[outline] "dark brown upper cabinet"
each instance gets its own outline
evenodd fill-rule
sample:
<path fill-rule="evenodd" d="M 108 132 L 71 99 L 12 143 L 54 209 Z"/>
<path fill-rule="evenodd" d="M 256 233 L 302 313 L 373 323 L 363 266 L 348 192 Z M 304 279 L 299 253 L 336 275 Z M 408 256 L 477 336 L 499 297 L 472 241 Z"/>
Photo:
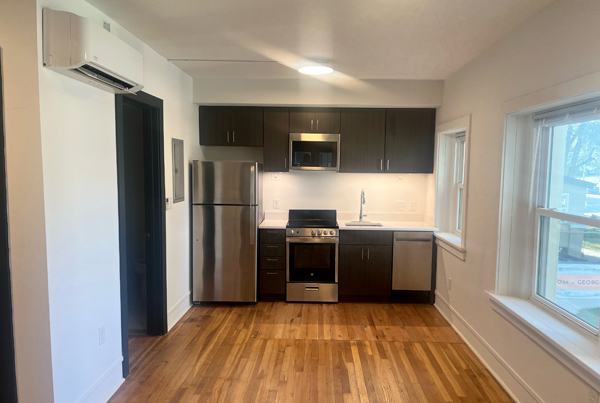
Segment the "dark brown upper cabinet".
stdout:
<path fill-rule="evenodd" d="M 290 129 L 289 124 L 290 116 L 288 108 L 264 108 L 264 172 L 289 172 L 289 137 Z"/>
<path fill-rule="evenodd" d="M 263 107 L 235 107 L 213 106 L 201 106 L 199 110 L 200 145 L 209 145 L 252 146 L 263 146 Z"/>
<path fill-rule="evenodd" d="M 384 168 L 386 173 L 433 173 L 434 159 L 435 125 L 436 110 L 429 108 L 420 108 L 416 109 L 386 109 L 386 139 Z"/>
<path fill-rule="evenodd" d="M 336 108 L 290 108 L 290 133 L 325 133 L 340 134 L 340 109 Z"/>
<path fill-rule="evenodd" d="M 373 173 L 384 172 L 385 146 L 385 138 L 386 134 L 385 129 L 386 117 L 384 109 L 342 109 L 341 114 L 340 166 L 340 172 L 351 173 Z"/>

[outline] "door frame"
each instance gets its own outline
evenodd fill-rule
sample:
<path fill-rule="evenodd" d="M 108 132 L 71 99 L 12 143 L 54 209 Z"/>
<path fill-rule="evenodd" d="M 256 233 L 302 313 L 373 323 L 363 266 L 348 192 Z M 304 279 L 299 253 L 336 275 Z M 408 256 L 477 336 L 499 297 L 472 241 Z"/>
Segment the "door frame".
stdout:
<path fill-rule="evenodd" d="M 164 148 L 163 101 L 145 92 L 139 92 L 135 94 L 119 94 L 115 96 L 117 163 L 119 220 L 120 268 L 121 296 L 121 320 L 123 363 L 123 377 L 127 377 L 129 373 L 128 291 L 127 284 L 128 275 L 127 264 L 126 192 L 125 185 L 125 161 L 127 157 L 124 150 L 124 105 L 128 104 L 144 108 L 144 121 L 149 115 L 149 127 L 144 134 L 149 133 L 149 137 L 145 137 L 144 141 L 150 140 L 144 147 L 145 165 L 151 167 L 145 171 L 147 176 L 145 190 L 146 208 L 152 211 L 146 211 L 146 223 L 150 239 L 146 259 L 148 307 L 148 335 L 163 335 L 167 333 L 166 253 L 166 212 L 165 189 Z"/>
<path fill-rule="evenodd" d="M 3 98 L 4 94 L 2 61 L 2 48 L 0 48 L 0 375 L 0 389 L 3 395 L 3 402 L 17 403 L 16 363 L 14 337 L 12 303 L 12 294 L 9 239 L 8 206 L 7 197 L 4 117 L 4 105 Z"/>

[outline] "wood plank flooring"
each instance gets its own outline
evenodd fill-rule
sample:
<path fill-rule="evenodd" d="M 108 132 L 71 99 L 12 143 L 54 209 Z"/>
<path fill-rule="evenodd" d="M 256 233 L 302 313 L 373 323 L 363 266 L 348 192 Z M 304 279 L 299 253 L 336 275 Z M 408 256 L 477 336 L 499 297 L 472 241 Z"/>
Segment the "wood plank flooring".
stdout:
<path fill-rule="evenodd" d="M 109 402 L 291 402 L 363 403 L 371 402 L 513 402 L 508 395 L 433 306 L 425 305 L 360 303 L 320 304 L 288 304 L 283 302 L 262 303 L 252 306 L 194 306 L 165 337 L 140 337 L 130 340 L 131 374 Z"/>

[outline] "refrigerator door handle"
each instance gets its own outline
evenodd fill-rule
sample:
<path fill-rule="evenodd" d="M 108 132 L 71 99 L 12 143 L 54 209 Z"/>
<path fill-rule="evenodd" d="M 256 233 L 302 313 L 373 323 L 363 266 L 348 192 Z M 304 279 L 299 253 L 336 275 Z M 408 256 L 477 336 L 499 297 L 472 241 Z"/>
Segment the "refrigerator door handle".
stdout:
<path fill-rule="evenodd" d="M 250 212 L 251 210 L 250 225 L 250 245 L 255 245 L 256 231 L 256 211 L 252 211 L 256 209 L 253 209 L 251 207 Z"/>
<path fill-rule="evenodd" d="M 257 177 L 256 179 L 257 173 L 254 165 L 253 165 L 251 166 L 250 167 L 250 176 L 251 180 L 250 187 L 250 204 L 252 205 L 256 205 L 258 204 L 256 194 L 257 196 Z"/>

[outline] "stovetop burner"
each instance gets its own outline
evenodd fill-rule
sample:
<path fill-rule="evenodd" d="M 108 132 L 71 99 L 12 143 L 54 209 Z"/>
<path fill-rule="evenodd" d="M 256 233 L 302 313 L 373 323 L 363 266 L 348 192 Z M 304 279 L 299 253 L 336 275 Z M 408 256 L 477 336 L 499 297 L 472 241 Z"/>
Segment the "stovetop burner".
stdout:
<path fill-rule="evenodd" d="M 329 228 L 338 229 L 339 227 L 337 221 L 337 214 L 336 210 L 289 210 L 289 220 L 286 227 L 289 228 L 318 228 L 331 229 Z"/>

